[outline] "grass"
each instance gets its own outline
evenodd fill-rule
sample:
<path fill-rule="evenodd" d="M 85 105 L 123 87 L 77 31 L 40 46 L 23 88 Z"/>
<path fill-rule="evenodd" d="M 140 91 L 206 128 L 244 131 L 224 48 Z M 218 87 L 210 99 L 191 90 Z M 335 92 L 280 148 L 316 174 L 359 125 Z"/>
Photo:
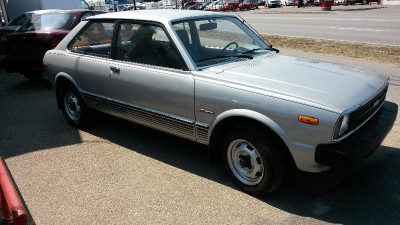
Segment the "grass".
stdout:
<path fill-rule="evenodd" d="M 377 45 L 375 44 L 341 41 L 337 41 L 324 39 L 314 39 L 310 38 L 294 37 L 275 35 L 262 35 L 268 42 L 278 49 L 280 48 L 289 49 L 307 52 L 327 54 L 367 60 L 400 65 L 400 46 Z"/>

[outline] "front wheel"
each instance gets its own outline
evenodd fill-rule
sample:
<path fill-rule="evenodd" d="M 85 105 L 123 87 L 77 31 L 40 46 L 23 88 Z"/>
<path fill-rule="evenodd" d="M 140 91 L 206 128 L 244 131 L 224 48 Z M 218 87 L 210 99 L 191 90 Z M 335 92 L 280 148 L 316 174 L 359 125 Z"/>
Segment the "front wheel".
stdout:
<path fill-rule="evenodd" d="M 282 154 L 275 140 L 268 133 L 256 127 L 244 126 L 240 126 L 231 130 L 226 137 L 223 146 L 223 158 L 225 168 L 231 178 L 239 188 L 250 194 L 257 195 L 265 195 L 276 189 L 281 183 L 283 179 L 285 171 L 285 165 Z"/>
<path fill-rule="evenodd" d="M 70 124 L 76 127 L 83 127 L 91 122 L 90 110 L 85 103 L 79 92 L 74 87 L 70 85 L 65 85 L 61 90 L 60 95 L 62 103 L 62 110 L 65 117 Z"/>

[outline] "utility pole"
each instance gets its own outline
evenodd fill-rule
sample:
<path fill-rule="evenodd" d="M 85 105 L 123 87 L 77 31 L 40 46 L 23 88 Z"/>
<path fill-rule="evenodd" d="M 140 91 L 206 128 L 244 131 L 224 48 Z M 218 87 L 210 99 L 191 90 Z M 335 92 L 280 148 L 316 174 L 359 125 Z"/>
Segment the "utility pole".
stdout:
<path fill-rule="evenodd" d="M 8 22 L 8 18 L 5 5 L 4 1 L 6 0 L 0 0 L 0 8 L 1 14 L 0 18 L 0 22 L 1 24 L 3 20 L 2 19 L 3 17 L 5 24 L 8 24 L 9 20 Z"/>

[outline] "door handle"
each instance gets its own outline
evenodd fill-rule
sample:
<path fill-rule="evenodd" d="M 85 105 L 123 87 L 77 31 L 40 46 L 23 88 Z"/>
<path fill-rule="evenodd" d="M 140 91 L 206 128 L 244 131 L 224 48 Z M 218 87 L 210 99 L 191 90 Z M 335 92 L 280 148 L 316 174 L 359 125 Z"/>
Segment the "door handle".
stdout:
<path fill-rule="evenodd" d="M 120 67 L 111 66 L 110 69 L 111 70 L 110 73 L 114 73 L 119 74 L 120 70 Z"/>

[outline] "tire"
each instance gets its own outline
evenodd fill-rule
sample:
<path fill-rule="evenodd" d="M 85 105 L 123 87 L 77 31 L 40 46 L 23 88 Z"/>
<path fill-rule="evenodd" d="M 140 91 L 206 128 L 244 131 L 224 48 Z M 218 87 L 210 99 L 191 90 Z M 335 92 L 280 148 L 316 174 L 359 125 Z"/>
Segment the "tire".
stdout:
<path fill-rule="evenodd" d="M 265 195 L 275 190 L 282 182 L 285 172 L 285 164 L 282 153 L 278 147 L 279 146 L 269 133 L 257 127 L 247 126 L 238 126 L 230 131 L 223 142 L 222 157 L 225 169 L 233 181 L 239 188 L 248 193 L 254 195 Z"/>
<path fill-rule="evenodd" d="M 62 111 L 66 119 L 72 126 L 80 128 L 87 126 L 92 120 L 91 117 L 91 111 L 86 104 L 77 89 L 70 84 L 66 84 L 61 90 L 60 94 Z"/>

